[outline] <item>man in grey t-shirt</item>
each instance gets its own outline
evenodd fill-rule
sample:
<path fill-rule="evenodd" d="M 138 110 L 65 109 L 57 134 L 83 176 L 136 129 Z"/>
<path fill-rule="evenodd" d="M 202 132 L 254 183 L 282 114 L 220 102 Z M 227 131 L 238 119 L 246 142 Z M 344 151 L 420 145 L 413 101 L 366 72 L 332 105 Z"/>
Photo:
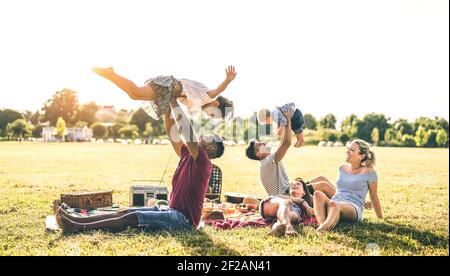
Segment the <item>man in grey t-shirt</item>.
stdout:
<path fill-rule="evenodd" d="M 289 185 L 290 183 L 286 171 L 282 161 L 292 143 L 291 122 L 289 111 L 282 111 L 287 120 L 287 124 L 285 132 L 283 134 L 280 146 L 275 153 L 271 154 L 270 148 L 264 143 L 257 141 L 252 141 L 246 150 L 246 154 L 249 159 L 260 161 L 260 174 L 261 182 L 269 196 L 286 195 L 289 193 Z M 311 195 L 318 190 L 324 192 L 330 199 L 336 191 L 335 187 L 324 177 L 320 176 L 310 181 L 306 187 Z"/>
<path fill-rule="evenodd" d="M 292 143 L 291 122 L 289 111 L 284 111 L 283 113 L 287 120 L 287 124 L 280 146 L 274 154 L 271 155 L 270 148 L 266 146 L 266 143 L 256 141 L 252 141 L 246 151 L 247 157 L 253 160 L 258 160 L 261 162 L 260 169 L 260 173 L 261 181 L 267 193 L 271 196 L 286 194 L 289 190 L 289 180 L 282 161 L 284 157 Z"/>

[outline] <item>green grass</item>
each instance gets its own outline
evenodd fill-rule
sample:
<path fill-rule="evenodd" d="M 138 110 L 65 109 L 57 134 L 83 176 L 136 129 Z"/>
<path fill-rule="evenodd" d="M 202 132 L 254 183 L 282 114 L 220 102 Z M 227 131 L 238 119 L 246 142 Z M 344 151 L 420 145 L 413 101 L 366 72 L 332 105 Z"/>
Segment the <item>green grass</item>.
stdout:
<path fill-rule="evenodd" d="M 381 255 L 449 255 L 449 217 L 448 213 L 449 191 L 449 149 L 375 148 L 378 159 L 379 193 L 385 218 L 377 221 L 373 210 L 366 211 L 364 223 L 355 225 L 340 225 L 334 232 L 321 236 L 316 234 L 313 227 L 298 227 L 299 237 L 277 238 L 267 236 L 268 228 L 249 228 L 221 231 L 208 226 L 204 230 L 185 233 L 170 233 L 164 232 L 145 234 L 132 230 L 114 234 L 100 231 L 74 235 L 64 235 L 59 232 L 46 232 L 44 228 L 45 217 L 51 214 L 50 203 L 62 193 L 74 191 L 114 190 L 113 198 L 115 202 L 128 205 L 128 189 L 134 179 L 160 179 L 172 150 L 170 146 L 142 146 L 110 144 L 100 145 L 88 144 L 32 143 L 2 142 L 0 146 L 0 255 L 367 255 L 366 246 L 372 242 L 379 246 Z M 308 179 L 320 175 L 336 180 L 338 167 L 345 157 L 345 148 L 328 148 L 306 147 L 299 149 L 291 149 L 284 162 L 290 179 L 299 176 Z M 259 164 L 244 157 L 244 147 L 226 148 L 224 157 L 213 162 L 222 168 L 224 175 L 223 190 L 264 196 L 264 190 L 259 181 Z M 173 156 L 165 179 L 168 184 L 177 165 L 177 159 Z"/>

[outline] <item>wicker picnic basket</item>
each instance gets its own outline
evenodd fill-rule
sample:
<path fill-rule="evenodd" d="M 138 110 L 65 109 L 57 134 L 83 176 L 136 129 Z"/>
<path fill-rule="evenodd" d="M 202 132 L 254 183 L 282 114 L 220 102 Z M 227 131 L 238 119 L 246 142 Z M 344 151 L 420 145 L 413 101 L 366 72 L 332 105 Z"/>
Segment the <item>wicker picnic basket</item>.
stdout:
<path fill-rule="evenodd" d="M 92 209 L 105 207 L 109 207 L 113 205 L 112 196 L 112 191 L 100 191 L 98 192 L 83 192 L 79 193 L 61 194 L 61 202 L 66 204 L 73 208 Z"/>

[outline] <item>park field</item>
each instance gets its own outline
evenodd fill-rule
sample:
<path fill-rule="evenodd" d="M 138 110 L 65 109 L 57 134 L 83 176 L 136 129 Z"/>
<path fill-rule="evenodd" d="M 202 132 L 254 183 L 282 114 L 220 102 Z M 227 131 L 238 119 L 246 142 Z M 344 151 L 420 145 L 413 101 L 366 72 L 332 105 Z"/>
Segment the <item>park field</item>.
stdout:
<path fill-rule="evenodd" d="M 51 214 L 50 203 L 62 193 L 80 191 L 114 190 L 113 198 L 116 203 L 128 205 L 129 189 L 134 180 L 160 179 L 173 150 L 170 146 L 73 143 L 33 143 L 1 142 L 0 147 L 0 255 L 322 255 L 449 255 L 449 149 L 387 148 L 374 148 L 378 160 L 379 194 L 385 219 L 377 220 L 373 210 L 366 210 L 363 223 L 354 225 L 346 224 L 340 225 L 331 233 L 319 236 L 311 226 L 297 226 L 300 235 L 296 237 L 277 238 L 267 236 L 268 228 L 246 228 L 234 230 L 217 230 L 207 225 L 203 230 L 184 233 L 144 233 L 134 230 L 117 233 L 99 231 L 73 235 L 45 231 L 45 217 Z M 304 147 L 300 149 L 292 148 L 284 161 L 290 179 L 299 176 L 308 179 L 321 175 L 336 180 L 339 165 L 345 160 L 345 148 Z M 259 181 L 259 163 L 245 158 L 244 147 L 227 147 L 222 158 L 213 162 L 223 169 L 223 192 L 238 192 L 263 196 L 265 192 Z M 177 157 L 173 154 L 164 181 L 169 184 L 178 162 Z"/>

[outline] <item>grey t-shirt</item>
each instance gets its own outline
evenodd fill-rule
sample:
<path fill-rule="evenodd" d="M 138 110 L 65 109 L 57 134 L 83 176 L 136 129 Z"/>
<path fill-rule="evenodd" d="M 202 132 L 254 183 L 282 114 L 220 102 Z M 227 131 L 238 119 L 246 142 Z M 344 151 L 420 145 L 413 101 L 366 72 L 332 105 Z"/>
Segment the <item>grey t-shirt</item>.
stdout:
<path fill-rule="evenodd" d="M 281 161 L 277 163 L 275 162 L 276 156 L 275 154 L 271 154 L 265 158 L 261 160 L 260 167 L 260 175 L 261 181 L 265 189 L 269 196 L 283 195 L 289 188 L 289 180 L 287 175 L 283 164 Z"/>
<path fill-rule="evenodd" d="M 339 174 L 337 182 L 337 190 L 335 194 L 332 199 L 336 201 L 343 202 L 347 202 L 355 204 L 362 210 L 364 205 L 367 194 L 369 189 L 369 185 L 378 181 L 377 172 L 373 171 L 369 173 L 359 174 L 352 174 L 346 173 L 341 166 L 339 169 Z"/>

